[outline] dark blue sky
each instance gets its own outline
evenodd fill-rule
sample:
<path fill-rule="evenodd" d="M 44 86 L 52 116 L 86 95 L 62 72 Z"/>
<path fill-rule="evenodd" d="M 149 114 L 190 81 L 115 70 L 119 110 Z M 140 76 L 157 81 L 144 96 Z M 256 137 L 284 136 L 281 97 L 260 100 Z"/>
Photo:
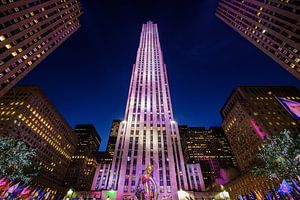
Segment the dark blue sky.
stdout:
<path fill-rule="evenodd" d="M 238 85 L 289 85 L 300 86 L 299 81 L 283 69 L 271 59 L 216 17 L 214 13 L 217 5 L 217 0 L 172 1 L 146 0 L 126 1 L 100 0 L 82 0 L 83 9 L 84 13 L 81 18 L 82 27 L 25 78 L 18 85 L 37 84 L 42 88 L 73 128 L 78 123 L 91 123 L 95 125 L 103 141 L 100 149 L 105 149 L 112 120 L 123 119 L 129 86 L 131 72 L 137 50 L 142 23 L 151 20 L 158 24 L 162 48 L 167 66 L 173 106 L 175 118 L 179 124 L 187 124 L 193 126 L 219 126 L 221 122 L 220 110 L 232 90 Z"/>

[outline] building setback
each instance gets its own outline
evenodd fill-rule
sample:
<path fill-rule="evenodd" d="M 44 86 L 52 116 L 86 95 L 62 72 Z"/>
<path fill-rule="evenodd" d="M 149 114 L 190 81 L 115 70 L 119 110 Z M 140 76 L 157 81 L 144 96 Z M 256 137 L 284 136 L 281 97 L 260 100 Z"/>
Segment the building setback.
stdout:
<path fill-rule="evenodd" d="M 133 66 L 130 87 L 124 119 L 120 125 L 108 185 L 108 189 L 112 189 L 117 190 L 117 199 L 130 198 L 134 197 L 138 180 L 148 164 L 154 165 L 153 177 L 158 186 L 159 194 L 159 199 L 167 198 L 178 199 L 178 190 L 183 189 L 188 189 L 185 165 L 182 153 L 180 138 L 177 124 L 174 120 L 170 96 L 166 67 L 164 63 L 158 33 L 157 25 L 150 21 L 143 25 L 135 64 Z"/>
<path fill-rule="evenodd" d="M 113 120 L 111 129 L 109 137 L 107 146 L 106 151 L 113 157 L 114 155 L 115 147 L 117 139 L 118 132 L 121 121 L 122 120 Z"/>
<path fill-rule="evenodd" d="M 228 141 L 222 128 L 220 127 L 212 127 L 206 130 L 204 127 L 197 127 L 179 126 L 179 130 L 181 138 L 182 144 L 183 153 L 187 164 L 199 163 L 201 167 L 202 172 L 204 181 L 206 187 L 210 187 L 215 182 L 217 178 L 221 178 L 221 169 L 225 169 L 237 167 L 236 162 L 232 155 L 230 147 Z"/>
<path fill-rule="evenodd" d="M 111 167 L 112 159 L 111 155 L 106 151 L 102 152 L 96 152 L 94 153 L 97 163 L 97 167 L 94 174 L 93 183 L 91 189 L 93 191 L 97 191 L 106 190 L 107 188 L 109 175 Z"/>
<path fill-rule="evenodd" d="M 300 5 L 298 0 L 289 0 L 285 1 L 271 0 L 264 1 L 256 0 L 219 0 L 219 4 L 217 8 L 216 15 L 227 24 L 261 50 L 297 78 L 300 79 Z"/>
<path fill-rule="evenodd" d="M 62 188 L 63 180 L 72 157 L 75 151 L 77 140 L 73 130 L 65 120 L 55 108 L 48 98 L 43 93 L 40 88 L 32 86 L 18 87 L 9 92 L 0 99 L 0 134 L 8 136 L 16 137 L 22 140 L 37 151 L 37 155 L 33 162 L 36 167 L 41 167 L 39 176 L 36 178 L 35 182 L 41 185 L 54 189 L 58 189 L 61 193 L 64 189 Z"/>
<path fill-rule="evenodd" d="M 286 86 L 240 86 L 234 90 L 221 110 L 222 118 L 223 116 L 222 126 L 229 141 L 233 154 L 237 161 L 238 166 L 242 172 L 241 176 L 227 185 L 229 191 L 231 191 L 232 198 L 238 198 L 238 195 L 247 192 L 255 191 L 257 188 L 258 192 L 266 187 L 272 188 L 272 185 L 277 184 L 277 181 L 271 180 L 265 177 L 255 177 L 247 172 L 255 164 L 259 162 L 256 156 L 259 149 L 267 137 L 275 136 L 284 129 L 290 130 L 291 134 L 298 133 L 300 130 L 299 121 L 290 114 L 283 105 L 281 99 L 293 102 L 300 102 L 300 92 L 296 87 Z"/>
<path fill-rule="evenodd" d="M 101 139 L 97 132 L 95 128 L 92 124 L 80 124 L 75 126 L 75 133 L 78 139 L 78 142 L 75 154 L 73 156 L 64 181 L 65 187 L 74 189 L 77 191 L 89 191 L 91 187 L 96 167 L 97 167 L 97 162 L 95 157 L 94 152 L 97 151 L 101 143 Z"/>
<path fill-rule="evenodd" d="M 79 21 L 79 17 L 81 14 L 81 8 L 78 0 L 68 0 L 64 1 L 58 0 L 24 0 L 20 1 L 16 0 L 2 0 L 0 3 L 0 84 L 0 97 L 2 96 L 52 52 L 56 48 L 80 27 Z"/>

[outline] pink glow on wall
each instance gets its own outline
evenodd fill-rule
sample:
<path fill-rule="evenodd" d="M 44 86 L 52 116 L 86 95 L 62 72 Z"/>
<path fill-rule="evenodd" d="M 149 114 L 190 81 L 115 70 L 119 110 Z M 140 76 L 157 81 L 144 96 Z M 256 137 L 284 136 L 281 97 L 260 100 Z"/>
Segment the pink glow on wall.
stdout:
<path fill-rule="evenodd" d="M 257 125 L 253 119 L 250 119 L 250 122 L 253 127 L 254 128 L 256 132 L 262 140 L 263 139 L 268 135 L 262 130 L 262 128 Z"/>

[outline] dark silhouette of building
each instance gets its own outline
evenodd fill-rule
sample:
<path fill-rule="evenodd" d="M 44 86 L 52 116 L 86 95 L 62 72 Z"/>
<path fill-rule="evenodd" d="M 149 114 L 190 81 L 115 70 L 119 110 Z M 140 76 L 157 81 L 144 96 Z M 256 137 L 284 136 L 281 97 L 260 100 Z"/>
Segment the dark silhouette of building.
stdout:
<path fill-rule="evenodd" d="M 66 1 L 56 0 L 29 0 L 31 1 L 23 0 L 4 0 L 0 2 L 0 58 L 0 97 L 2 96 L 19 81 L 25 76 L 80 27 L 79 21 L 78 17 L 82 14 L 79 0 L 70 0 Z"/>
<path fill-rule="evenodd" d="M 59 192 L 64 191 L 63 184 L 63 179 L 66 173 L 72 157 L 76 148 L 77 140 L 73 130 L 42 91 L 41 89 L 35 86 L 28 86 L 24 87 L 18 87 L 10 91 L 0 99 L 0 134 L 19 138 L 36 150 L 37 155 L 33 162 L 36 167 L 40 167 L 40 171 L 35 183 L 48 187 L 54 190 L 58 189 Z"/>
<path fill-rule="evenodd" d="M 115 149 L 115 147 L 117 139 L 118 132 L 121 121 L 122 120 L 113 120 L 111 129 L 109 137 L 107 146 L 106 151 L 113 157 Z"/>
<path fill-rule="evenodd" d="M 76 125 L 75 129 L 75 133 L 78 139 L 78 143 L 77 146 L 76 151 L 73 157 L 65 178 L 65 186 L 68 188 L 72 188 L 78 191 L 89 191 L 91 187 L 95 170 L 97 166 L 97 162 L 95 157 L 94 152 L 97 151 L 101 143 L 101 139 L 97 132 L 95 128 L 92 124 L 79 124 L 81 125 Z"/>

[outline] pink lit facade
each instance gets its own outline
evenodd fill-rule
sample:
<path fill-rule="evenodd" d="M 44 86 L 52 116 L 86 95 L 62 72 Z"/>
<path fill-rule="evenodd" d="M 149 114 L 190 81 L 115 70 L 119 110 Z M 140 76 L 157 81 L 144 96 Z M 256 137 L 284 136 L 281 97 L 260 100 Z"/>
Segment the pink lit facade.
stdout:
<path fill-rule="evenodd" d="M 112 189 L 117 190 L 117 199 L 133 199 L 135 195 L 136 187 L 139 177 L 143 172 L 148 164 L 154 165 L 153 177 L 158 186 L 159 194 L 159 199 L 178 199 L 178 192 L 180 189 L 187 190 L 188 188 L 185 165 L 181 147 L 180 138 L 177 124 L 174 120 L 170 96 L 167 74 L 160 45 L 157 25 L 150 21 L 143 25 L 141 34 L 139 47 L 137 53 L 136 62 L 133 66 L 132 74 L 124 121 L 121 122 L 119 130 L 107 189 Z"/>
<path fill-rule="evenodd" d="M 192 164 L 188 164 L 186 165 L 188 174 L 188 180 L 190 184 L 190 190 L 195 191 L 205 191 L 204 179 L 203 178 L 201 167 L 199 163 L 194 163 Z"/>

